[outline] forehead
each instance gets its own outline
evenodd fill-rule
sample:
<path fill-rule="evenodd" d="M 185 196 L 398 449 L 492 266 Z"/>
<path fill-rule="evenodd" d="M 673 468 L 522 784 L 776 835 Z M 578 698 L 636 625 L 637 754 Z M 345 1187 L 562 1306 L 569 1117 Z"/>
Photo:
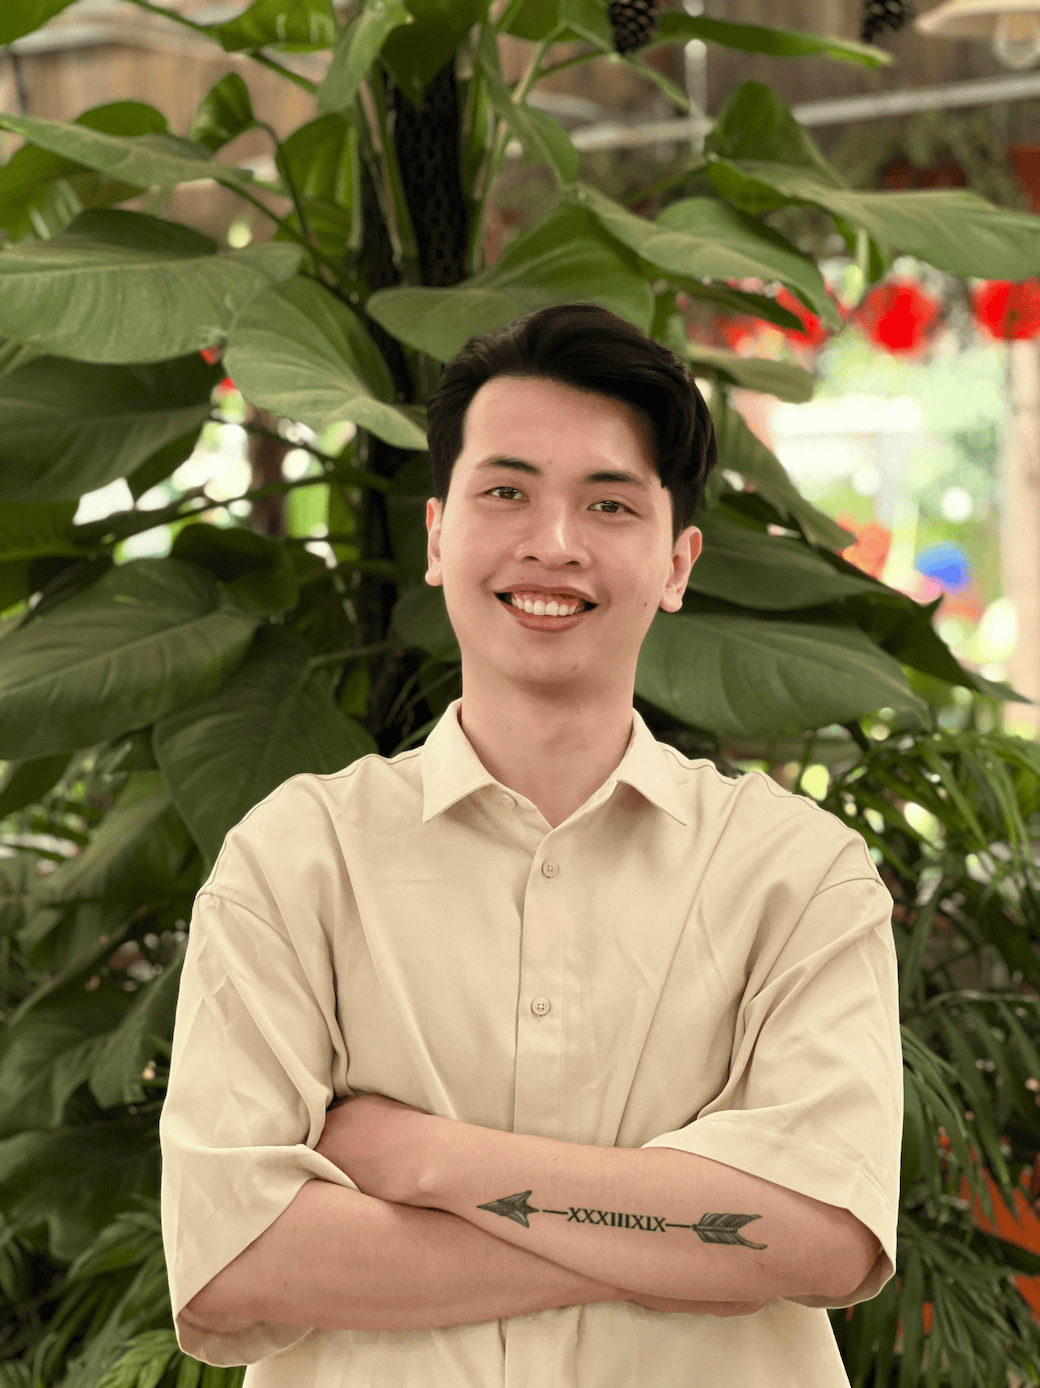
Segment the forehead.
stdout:
<path fill-rule="evenodd" d="M 582 461 L 594 457 L 622 461 L 652 484 L 659 481 L 654 461 L 653 440 L 648 421 L 637 410 L 613 398 L 544 379 L 495 376 L 476 392 L 464 418 L 463 449 L 458 462 L 470 468 L 488 453 L 507 453 L 545 463 L 562 462 L 580 453 Z"/>

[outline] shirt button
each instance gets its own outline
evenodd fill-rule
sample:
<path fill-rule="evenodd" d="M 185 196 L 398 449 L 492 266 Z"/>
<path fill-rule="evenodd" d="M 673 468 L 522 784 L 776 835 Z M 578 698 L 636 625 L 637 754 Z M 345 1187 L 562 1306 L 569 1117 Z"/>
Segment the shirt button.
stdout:
<path fill-rule="evenodd" d="M 503 793 L 501 796 L 501 800 L 504 805 L 510 808 L 514 808 L 517 802 L 513 796 L 507 793 Z"/>
<path fill-rule="evenodd" d="M 531 1011 L 537 1015 L 543 1016 L 549 1012 L 551 1008 L 551 1003 L 546 997 L 536 997 L 531 1004 Z"/>
<path fill-rule="evenodd" d="M 553 878 L 559 873 L 559 866 L 554 860 L 545 860 L 542 865 L 541 870 L 543 875 L 547 878 Z"/>

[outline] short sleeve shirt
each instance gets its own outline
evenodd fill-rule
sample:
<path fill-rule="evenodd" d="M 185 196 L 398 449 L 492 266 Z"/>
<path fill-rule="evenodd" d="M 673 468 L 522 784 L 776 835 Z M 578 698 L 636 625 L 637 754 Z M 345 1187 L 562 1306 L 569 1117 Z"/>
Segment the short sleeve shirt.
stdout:
<path fill-rule="evenodd" d="M 308 1179 L 355 1184 L 315 1150 L 331 1102 L 356 1091 L 375 1092 L 471 1124 L 593 1146 L 666 1147 L 701 1155 L 850 1211 L 877 1237 L 882 1251 L 849 1303 L 871 1299 L 894 1274 L 903 1096 L 892 903 L 860 836 L 808 799 L 788 793 L 758 771 L 733 779 L 655 739 L 636 709 L 627 752 L 610 778 L 558 827 L 486 771 L 457 721 L 462 699 L 452 702 L 423 745 L 390 758 L 368 754 L 336 774 L 293 776 L 232 829 L 194 906 L 176 1016 L 168 1093 L 161 1118 L 163 1234 L 180 1347 L 212 1365 L 248 1364 L 244 1388 L 666 1388 L 695 1381 L 699 1388 L 845 1388 L 848 1383 L 826 1309 L 777 1300 L 742 1318 L 652 1312 L 626 1300 L 555 1309 L 478 1324 L 405 1331 L 318 1330 L 257 1322 L 234 1336 L 197 1332 L 179 1317 L 192 1297 L 279 1217 Z M 691 1220 L 702 1214 L 691 1182 Z"/>

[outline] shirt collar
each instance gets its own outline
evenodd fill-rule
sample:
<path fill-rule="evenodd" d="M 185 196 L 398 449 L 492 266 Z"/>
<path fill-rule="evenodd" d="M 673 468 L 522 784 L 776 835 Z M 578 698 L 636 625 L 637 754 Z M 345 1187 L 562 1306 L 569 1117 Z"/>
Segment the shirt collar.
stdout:
<path fill-rule="evenodd" d="M 458 717 L 462 697 L 451 702 L 421 748 L 424 805 L 423 818 L 424 824 L 478 788 L 501 785 L 483 765 L 461 727 Z M 606 782 L 610 794 L 616 781 L 623 781 L 635 788 L 648 800 L 683 825 L 688 824 L 688 817 L 673 780 L 673 763 L 664 746 L 652 734 L 638 711 L 633 707 L 633 732 L 623 760 Z"/>

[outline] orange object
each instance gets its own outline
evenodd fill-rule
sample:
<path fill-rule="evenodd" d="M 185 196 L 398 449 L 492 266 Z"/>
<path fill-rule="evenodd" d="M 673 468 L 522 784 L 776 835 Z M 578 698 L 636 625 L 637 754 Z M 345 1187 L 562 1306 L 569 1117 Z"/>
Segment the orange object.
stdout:
<path fill-rule="evenodd" d="M 880 578 L 886 563 L 892 540 L 891 532 L 884 526 L 874 521 L 861 522 L 848 513 L 841 513 L 836 518 L 838 524 L 856 535 L 856 543 L 843 551 L 841 556 L 874 578 Z"/>

